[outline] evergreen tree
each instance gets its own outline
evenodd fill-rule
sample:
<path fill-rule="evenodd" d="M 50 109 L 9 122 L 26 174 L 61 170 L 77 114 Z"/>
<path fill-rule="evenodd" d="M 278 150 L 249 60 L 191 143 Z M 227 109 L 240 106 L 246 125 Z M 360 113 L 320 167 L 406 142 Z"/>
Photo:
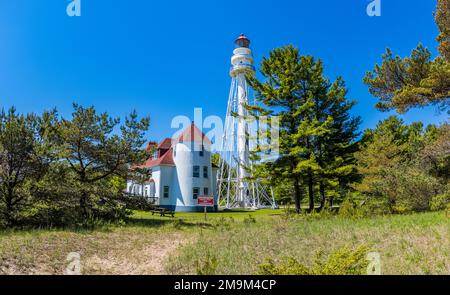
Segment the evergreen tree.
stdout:
<path fill-rule="evenodd" d="M 440 43 L 439 50 L 441 54 L 445 59 L 446 61 L 450 61 L 450 0 L 438 0 L 438 4 L 436 9 L 435 18 L 436 23 L 439 29 L 440 33 L 437 39 Z"/>
<path fill-rule="evenodd" d="M 135 111 L 125 120 L 125 124 L 120 126 L 120 130 L 114 130 L 121 121 L 117 118 L 112 118 L 106 113 L 98 114 L 93 107 L 87 108 L 74 104 L 74 110 L 71 120 L 62 120 L 59 125 L 58 143 L 60 148 L 60 157 L 69 169 L 65 177 L 71 194 L 76 195 L 79 201 L 79 207 L 84 218 L 92 216 L 92 210 L 96 203 L 109 201 L 122 192 L 111 191 L 110 181 L 112 177 L 117 176 L 126 179 L 129 172 L 130 165 L 140 163 L 145 160 L 146 152 L 142 149 L 144 132 L 148 129 L 149 118 L 138 120 Z"/>
<path fill-rule="evenodd" d="M 330 117 L 334 120 L 324 135 L 317 138 L 317 156 L 319 163 L 322 168 L 322 173 L 319 178 L 319 188 L 321 204 L 321 209 L 325 206 L 326 198 L 325 192 L 327 189 L 330 202 L 330 207 L 333 206 L 333 201 L 334 197 L 338 196 L 343 192 L 349 190 L 351 184 L 361 178 L 357 172 L 356 161 L 354 154 L 358 149 L 357 137 L 359 134 L 357 131 L 362 119 L 359 116 L 355 117 L 351 116 L 349 112 L 356 102 L 349 101 L 346 97 L 348 91 L 342 78 L 338 78 L 329 88 L 329 91 L 323 100 L 316 103 L 317 110 L 316 111 L 318 117 L 321 113 L 322 120 L 326 120 L 325 115 Z"/>
<path fill-rule="evenodd" d="M 362 182 L 356 185 L 356 189 L 373 200 L 379 200 L 386 205 L 391 212 L 397 212 L 405 210 L 429 210 L 431 201 L 433 197 L 448 190 L 449 173 L 448 140 L 449 136 L 448 125 L 438 127 L 431 125 L 425 128 L 421 122 L 416 122 L 406 126 L 402 120 L 392 116 L 378 124 L 375 129 L 365 130 L 360 151 L 356 153 L 359 171 L 363 176 Z"/>
<path fill-rule="evenodd" d="M 1 110 L 0 115 L 0 222 L 3 218 L 8 226 L 15 225 L 20 221 L 25 210 L 32 204 L 32 200 L 39 187 L 38 183 L 48 171 L 50 165 L 55 159 L 55 155 L 49 142 L 52 132 L 52 128 L 56 114 L 54 111 L 44 113 L 42 117 L 31 114 L 25 116 L 16 113 L 16 109 L 12 108 L 8 111 Z"/>
<path fill-rule="evenodd" d="M 438 0 L 437 12 L 435 14 L 435 19 L 440 31 L 438 38 L 440 44 L 439 48 L 441 55 L 433 60 L 431 58 L 431 52 L 420 43 L 412 52 L 410 57 L 402 58 L 398 56 L 394 57 L 392 52 L 388 49 L 382 58 L 383 60 L 381 65 L 376 65 L 374 69 L 366 74 L 364 81 L 369 88 L 370 93 L 380 100 L 376 105 L 377 108 L 384 111 L 394 109 L 401 113 L 406 111 L 414 107 L 420 107 L 428 105 L 439 105 L 441 109 L 447 109 L 450 103 L 450 45 L 449 41 L 450 15 L 450 0 Z"/>
<path fill-rule="evenodd" d="M 263 60 L 260 70 L 265 79 L 261 82 L 252 77 L 247 78 L 255 91 L 257 98 L 262 104 L 248 108 L 253 115 L 278 116 L 280 121 L 280 145 L 279 158 L 272 162 L 263 164 L 262 173 L 276 180 L 289 179 L 292 184 L 297 213 L 299 210 L 303 191 L 308 191 L 309 211 L 314 209 L 315 187 L 318 183 L 323 205 L 327 189 L 331 191 L 333 180 L 335 184 L 341 180 L 345 183 L 348 168 L 354 161 L 351 155 L 355 145 L 353 141 L 356 135 L 355 131 L 359 123 L 359 119 L 350 117 L 348 110 L 353 106 L 353 102 L 348 102 L 345 97 L 347 91 L 341 79 L 332 84 L 324 77 L 322 62 L 310 56 L 301 56 L 297 48 L 289 46 L 271 51 L 269 57 Z"/>

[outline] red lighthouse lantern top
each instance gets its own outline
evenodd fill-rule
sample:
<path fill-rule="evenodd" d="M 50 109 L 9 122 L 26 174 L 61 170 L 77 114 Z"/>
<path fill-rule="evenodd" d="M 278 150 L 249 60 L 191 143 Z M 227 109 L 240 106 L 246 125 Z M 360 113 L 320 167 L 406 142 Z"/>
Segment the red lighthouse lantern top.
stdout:
<path fill-rule="evenodd" d="M 238 47 L 242 47 L 249 48 L 250 44 L 250 40 L 243 34 L 241 34 L 235 41 L 235 43 Z"/>

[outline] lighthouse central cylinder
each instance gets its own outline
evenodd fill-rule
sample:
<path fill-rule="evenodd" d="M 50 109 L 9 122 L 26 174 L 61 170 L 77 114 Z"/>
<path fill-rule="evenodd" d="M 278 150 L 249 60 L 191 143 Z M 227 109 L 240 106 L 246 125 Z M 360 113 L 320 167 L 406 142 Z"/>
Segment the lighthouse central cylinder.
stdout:
<path fill-rule="evenodd" d="M 248 177 L 249 157 L 249 150 L 248 131 L 247 124 L 245 119 L 247 113 L 245 107 L 248 103 L 247 92 L 248 94 L 248 89 L 246 80 L 245 75 L 241 74 L 237 77 L 238 85 L 238 96 L 239 100 L 238 109 L 238 117 L 239 115 L 237 138 L 238 136 L 238 144 L 239 166 L 239 176 L 240 198 L 241 203 L 246 200 L 246 196 L 248 192 L 248 186 L 246 178 Z"/>
<path fill-rule="evenodd" d="M 248 86 L 246 78 L 246 75 L 255 73 L 254 62 L 251 49 L 246 47 L 239 47 L 234 50 L 233 55 L 231 59 L 232 67 L 230 74 L 237 82 L 238 117 L 237 130 L 238 168 L 239 200 L 243 206 L 251 205 L 245 203 L 250 192 L 249 189 L 248 178 L 249 174 L 248 170 L 250 162 L 249 159 L 249 150 L 248 125 L 246 120 L 247 112 L 246 107 L 249 103 L 248 98 Z"/>

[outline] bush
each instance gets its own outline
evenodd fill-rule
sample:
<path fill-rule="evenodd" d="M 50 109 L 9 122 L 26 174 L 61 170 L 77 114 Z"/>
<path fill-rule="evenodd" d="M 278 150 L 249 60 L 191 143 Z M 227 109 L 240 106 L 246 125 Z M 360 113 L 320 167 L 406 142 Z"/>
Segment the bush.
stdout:
<path fill-rule="evenodd" d="M 314 263 L 312 267 L 308 267 L 302 264 L 292 257 L 284 257 L 277 265 L 272 259 L 268 259 L 265 263 L 260 264 L 258 274 L 261 275 L 360 275 L 365 273 L 369 263 L 366 259 L 366 256 L 369 248 L 363 245 L 354 250 L 345 247 L 337 250 L 331 253 L 325 261 L 323 258 L 323 252 L 316 252 L 316 255 Z"/>
<path fill-rule="evenodd" d="M 368 201 L 357 204 L 357 203 L 353 198 L 349 197 L 349 198 L 345 199 L 343 203 L 341 205 L 339 209 L 339 213 L 338 216 L 345 218 L 361 218 L 373 215 L 374 215 L 378 212 L 375 209 L 379 208 L 375 206 L 373 202 L 368 202 Z"/>
<path fill-rule="evenodd" d="M 392 213 L 407 213 L 412 211 L 417 212 L 430 210 L 430 204 L 432 199 L 441 188 L 442 191 L 442 186 L 437 179 L 416 168 L 404 167 L 397 167 L 386 171 L 384 182 L 380 184 L 379 190 L 383 196 L 387 199 Z"/>
<path fill-rule="evenodd" d="M 437 195 L 436 196 L 432 198 L 430 206 L 432 211 L 437 211 L 446 209 L 449 204 L 450 206 L 450 196 L 449 192 L 445 192 L 445 193 Z"/>
<path fill-rule="evenodd" d="M 121 202 L 125 204 L 126 208 L 132 210 L 140 210 L 147 211 L 153 208 L 154 204 L 151 203 L 147 197 L 134 195 L 124 194 L 120 199 Z"/>

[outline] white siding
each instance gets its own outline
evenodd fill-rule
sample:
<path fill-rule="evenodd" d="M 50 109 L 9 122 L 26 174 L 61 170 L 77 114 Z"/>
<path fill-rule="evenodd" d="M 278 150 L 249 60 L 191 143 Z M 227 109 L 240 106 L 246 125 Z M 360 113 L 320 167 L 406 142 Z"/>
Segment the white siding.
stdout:
<path fill-rule="evenodd" d="M 205 145 L 204 148 L 203 156 L 200 155 L 200 150 L 201 144 L 198 142 L 185 142 L 176 144 L 176 156 L 174 159 L 176 166 L 176 179 L 173 180 L 179 184 L 180 193 L 180 197 L 177 201 L 177 206 L 197 206 L 197 200 L 193 198 L 193 188 L 197 187 L 201 190 L 199 195 L 203 195 L 204 188 L 207 188 L 209 195 L 214 194 L 215 177 L 212 170 L 211 161 L 211 153 L 209 149 L 209 146 Z M 193 177 L 193 166 L 199 166 L 199 177 Z M 206 165 L 208 172 L 208 176 L 206 179 L 204 176 L 203 170 Z"/>

